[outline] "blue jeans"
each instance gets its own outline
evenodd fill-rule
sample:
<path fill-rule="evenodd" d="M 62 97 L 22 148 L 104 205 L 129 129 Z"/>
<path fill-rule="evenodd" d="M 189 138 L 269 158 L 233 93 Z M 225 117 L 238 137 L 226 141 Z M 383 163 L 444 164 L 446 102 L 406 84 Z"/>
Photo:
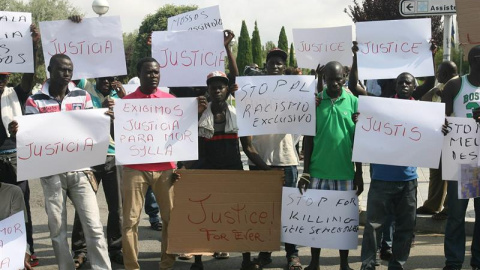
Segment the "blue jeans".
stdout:
<path fill-rule="evenodd" d="M 393 256 L 388 265 L 388 269 L 402 269 L 409 256 L 416 220 L 417 190 L 417 179 L 409 181 L 386 181 L 372 180 L 369 191 L 367 202 L 367 220 L 365 226 L 361 254 L 362 265 L 361 269 L 375 269 L 376 254 L 378 243 L 377 235 L 381 232 L 389 216 L 394 215 L 395 219 L 395 230 L 393 235 L 392 252 Z"/>
<path fill-rule="evenodd" d="M 159 207 L 156 200 L 155 196 L 150 186 L 149 186 L 146 193 L 145 198 L 145 212 L 149 217 L 149 221 L 151 224 L 160 222 L 159 213 Z"/>
<path fill-rule="evenodd" d="M 296 187 L 297 183 L 298 175 L 298 171 L 297 166 L 271 166 L 269 167 L 276 168 L 282 168 L 284 171 L 284 186 L 287 187 Z M 298 250 L 295 244 L 285 243 L 285 247 L 286 255 L 287 258 L 294 257 L 298 257 Z M 250 165 L 249 168 L 251 170 L 261 170 L 256 167 L 257 166 Z"/>
<path fill-rule="evenodd" d="M 378 245 L 378 249 L 385 250 L 391 249 L 392 245 L 393 235 L 395 227 L 395 221 L 394 223 L 395 216 L 393 215 L 389 215 L 391 216 L 388 216 L 384 224 L 383 225 L 383 229 L 377 233 L 377 239 L 381 239 L 381 243 L 380 241 L 376 244 Z"/>
<path fill-rule="evenodd" d="M 447 191 L 448 197 L 448 216 L 445 230 L 444 247 L 444 251 L 446 259 L 446 266 L 461 268 L 464 261 L 465 255 L 466 234 L 465 233 L 465 219 L 466 211 L 469 200 L 465 199 L 458 199 L 458 182 L 454 181 L 448 181 Z M 480 198 L 474 198 L 475 218 L 475 222 L 471 250 L 472 257 L 470 263 L 472 267 L 480 267 L 480 222 L 476 222 L 480 215 Z"/>

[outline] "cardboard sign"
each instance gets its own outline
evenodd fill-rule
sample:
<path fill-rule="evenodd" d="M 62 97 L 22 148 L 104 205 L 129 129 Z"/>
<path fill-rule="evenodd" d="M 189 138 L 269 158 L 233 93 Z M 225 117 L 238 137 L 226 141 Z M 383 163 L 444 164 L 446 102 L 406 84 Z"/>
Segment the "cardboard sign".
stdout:
<path fill-rule="evenodd" d="M 56 54 L 65 54 L 70 57 L 74 65 L 73 80 L 78 79 L 103 77 L 123 75 L 127 74 L 121 22 L 119 16 L 113 17 L 84 18 L 81 23 L 75 23 L 69 20 L 58 21 L 40 22 L 44 58 L 47 66 L 52 56 Z"/>
<path fill-rule="evenodd" d="M 1 221 L 0 222 L 0 269 L 13 270 L 24 269 L 25 252 L 27 247 L 26 235 L 25 220 L 25 216 L 24 211 L 21 211 Z"/>
<path fill-rule="evenodd" d="M 475 46 L 480 45 L 480 33 L 477 26 L 480 25 L 480 3 L 476 0 L 459 0 L 455 2 L 456 6 L 456 17 L 458 25 L 458 35 L 460 42 L 460 44 L 463 48 L 463 53 L 466 60 L 471 47 L 472 48 Z"/>
<path fill-rule="evenodd" d="M 24 13 L 0 11 L 0 72 L 11 72 L 34 73 L 33 46 L 30 30 L 30 26 L 32 22 L 31 13 Z"/>
<path fill-rule="evenodd" d="M 476 166 L 473 166 L 469 164 L 461 164 L 461 179 L 458 183 L 458 199 L 467 199 L 480 197 L 480 167 Z"/>
<path fill-rule="evenodd" d="M 480 125 L 477 124 L 474 119 L 457 117 L 447 117 L 448 124 L 447 127 L 449 132 L 445 137 L 442 150 L 442 178 L 445 180 L 461 181 L 461 164 L 469 164 L 475 166 L 478 162 L 478 157 L 480 149 L 479 145 L 480 139 Z"/>
<path fill-rule="evenodd" d="M 161 70 L 161 75 L 160 86 L 172 87 L 193 86 L 206 86 L 206 79 L 208 74 L 213 71 L 224 71 L 225 52 L 223 31 L 219 30 L 210 30 L 206 31 L 191 31 L 169 32 L 165 31 L 152 33 L 152 56 L 159 62 Z"/>
<path fill-rule="evenodd" d="M 213 6 L 184 13 L 168 18 L 168 24 L 167 31 L 194 30 L 200 30 L 198 31 L 213 29 L 219 29 L 223 30 L 223 25 L 222 20 L 220 14 L 219 5 Z"/>
<path fill-rule="evenodd" d="M 300 29 L 292 29 L 295 47 L 295 54 L 299 68 L 300 67 L 312 69 L 316 69 L 319 64 L 325 64 L 331 61 L 337 61 L 344 65 L 350 66 L 352 63 L 352 53 L 351 49 L 352 45 L 352 26 L 344 26 L 340 27 L 324 28 Z"/>
<path fill-rule="evenodd" d="M 440 163 L 441 147 L 443 143 L 444 136 L 441 130 L 445 120 L 444 113 L 446 106 L 442 103 L 437 103 L 387 98 L 360 96 L 358 106 L 359 117 L 356 125 L 352 161 L 401 166 L 410 166 L 432 168 L 438 168 Z"/>
<path fill-rule="evenodd" d="M 356 195 L 356 191 L 342 191 L 320 190 L 310 189 L 302 195 L 297 188 L 284 187 L 282 199 L 282 242 L 317 248 L 326 248 L 344 250 L 353 249 L 357 249 L 358 243 L 359 209 L 358 197 Z"/>
<path fill-rule="evenodd" d="M 19 129 L 17 135 L 17 160 L 18 164 L 17 177 L 18 181 L 47 176 L 80 169 L 104 163 L 106 158 L 107 151 L 109 143 L 110 125 L 110 117 L 105 115 L 106 109 L 93 109 L 91 110 L 84 110 L 66 111 L 50 113 L 21 116 L 15 118 L 19 125 Z"/>
<path fill-rule="evenodd" d="M 226 252 L 236 252 L 275 251 L 280 249 L 280 232 L 281 204 L 283 177 L 283 171 L 238 171 L 216 170 L 180 170 L 181 180 L 175 183 L 175 190 L 174 204 L 169 225 L 168 254 L 216 252 L 220 250 Z"/>
<path fill-rule="evenodd" d="M 434 76 L 434 72 L 432 54 L 430 50 L 431 30 L 431 18 L 426 19 L 410 19 L 383 21 L 360 22 L 356 23 L 357 38 L 359 49 L 357 54 L 358 62 L 359 77 L 363 79 L 382 79 L 395 78 L 403 72 L 408 72 L 417 77 L 430 76 Z"/>
<path fill-rule="evenodd" d="M 115 133 L 116 163 L 121 165 L 126 164 L 140 164 L 166 162 L 185 160 L 196 160 L 198 157 L 198 104 L 196 98 L 157 98 L 153 99 L 127 99 L 117 100 L 114 108 L 115 120 Z"/>
<path fill-rule="evenodd" d="M 291 75 L 289 76 L 253 76 L 237 77 L 236 81 L 239 87 L 236 96 L 237 122 L 239 129 L 238 136 L 270 134 L 289 134 L 293 133 L 303 135 L 315 136 L 315 92 L 316 84 L 314 76 Z"/>

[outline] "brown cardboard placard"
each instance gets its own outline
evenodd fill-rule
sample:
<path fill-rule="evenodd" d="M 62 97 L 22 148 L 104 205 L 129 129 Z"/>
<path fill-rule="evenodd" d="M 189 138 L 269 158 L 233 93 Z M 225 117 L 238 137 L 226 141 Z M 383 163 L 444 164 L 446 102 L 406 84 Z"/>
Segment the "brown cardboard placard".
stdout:
<path fill-rule="evenodd" d="M 168 236 L 168 248 L 167 252 L 171 254 L 217 252 L 275 251 L 280 249 L 281 211 L 282 197 L 283 171 L 238 171 L 216 170 L 180 170 L 181 178 L 175 185 L 174 205 L 170 219 Z"/>
<path fill-rule="evenodd" d="M 480 1 L 476 0 L 458 0 L 455 2 L 456 6 L 457 21 L 458 27 L 458 32 L 460 43 L 464 51 L 464 56 L 467 57 L 470 50 L 473 47 L 480 44 L 480 31 L 478 31 L 478 26 L 480 23 Z M 444 31 L 450 31 L 448 28 Z"/>

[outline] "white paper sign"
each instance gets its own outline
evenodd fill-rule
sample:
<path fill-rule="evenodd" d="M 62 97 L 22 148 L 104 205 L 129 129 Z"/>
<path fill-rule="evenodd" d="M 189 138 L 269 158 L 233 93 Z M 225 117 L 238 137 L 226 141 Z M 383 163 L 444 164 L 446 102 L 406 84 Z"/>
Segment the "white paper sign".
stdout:
<path fill-rule="evenodd" d="M 191 86 L 206 86 L 206 79 L 208 74 L 213 71 L 224 71 L 224 64 L 226 53 L 225 54 L 223 31 L 219 30 L 210 30 L 206 31 L 190 31 L 170 32 L 164 31 L 152 33 L 152 56 L 159 62 L 161 70 L 161 75 L 160 86 L 172 87 Z"/>
<path fill-rule="evenodd" d="M 470 118 L 454 117 L 447 117 L 449 133 L 445 137 L 442 150 L 442 178 L 445 180 L 461 181 L 461 164 L 470 164 L 475 166 L 477 164 L 480 147 L 478 146 L 480 142 L 480 125 L 477 124 L 474 119 Z"/>
<path fill-rule="evenodd" d="M 325 64 L 331 61 L 337 61 L 344 65 L 350 66 L 352 63 L 352 53 L 351 49 L 352 43 L 352 26 L 341 26 L 343 27 L 323 28 L 301 29 L 292 29 L 295 47 L 294 45 L 296 58 L 299 67 L 312 69 L 316 69 L 319 64 Z"/>
<path fill-rule="evenodd" d="M 444 114 L 445 108 L 443 103 L 437 103 L 387 98 L 360 96 L 358 106 L 359 117 L 356 126 L 352 161 L 401 166 L 410 166 L 432 168 L 439 168 L 441 149 L 444 137 L 441 130 L 445 120 Z"/>
<path fill-rule="evenodd" d="M 188 12 L 171 17 L 168 18 L 168 31 L 193 30 L 222 29 L 223 31 L 223 25 L 222 20 L 220 14 L 219 5 L 215 6 L 209 7 Z"/>
<path fill-rule="evenodd" d="M 358 62 L 359 77 L 363 79 L 382 79 L 395 78 L 403 72 L 408 72 L 412 74 L 416 77 L 429 76 L 434 76 L 434 72 L 432 54 L 430 50 L 431 28 L 431 18 L 424 19 L 410 19 L 383 21 L 360 22 L 356 23 L 356 33 L 359 49 L 357 54 Z"/>
<path fill-rule="evenodd" d="M 114 108 L 115 116 L 115 134 L 116 160 L 117 164 L 141 164 L 176 161 L 183 160 L 194 160 L 198 159 L 198 104 L 196 98 L 158 98 L 154 99 L 128 99 L 116 100 L 116 104 Z"/>
<path fill-rule="evenodd" d="M 0 269 L 13 270 L 24 269 L 25 254 L 27 246 L 26 236 L 25 219 L 24 211 L 21 211 L 1 221 L 0 222 Z"/>
<path fill-rule="evenodd" d="M 297 188 L 284 187 L 282 197 L 282 232 L 281 236 L 282 242 L 311 247 L 345 250 L 353 249 L 357 249 L 358 241 L 359 211 L 358 197 L 356 195 L 356 191 L 343 191 L 321 190 L 309 189 L 302 196 Z"/>
<path fill-rule="evenodd" d="M 105 113 L 106 109 L 93 109 L 89 110 L 78 110 L 21 116 L 16 118 L 19 128 L 17 135 L 17 160 L 18 164 L 17 177 L 18 181 L 47 176 L 80 169 L 104 163 L 106 158 L 110 135 L 110 119 Z"/>
<path fill-rule="evenodd" d="M 32 22 L 31 13 L 24 13 L 0 11 L 0 72 L 11 72 L 32 73 L 34 72 L 33 49 L 33 45 L 30 30 L 30 26 Z"/>
<path fill-rule="evenodd" d="M 291 75 L 289 76 L 251 76 L 237 77 L 236 81 L 240 89 L 236 93 L 236 102 L 237 122 L 239 129 L 238 136 L 270 134 L 297 134 L 315 136 L 315 80 L 314 76 Z"/>
<path fill-rule="evenodd" d="M 127 74 L 121 22 L 119 16 L 113 17 L 84 18 L 81 23 L 75 23 L 69 20 L 57 21 L 40 22 L 44 58 L 47 66 L 52 56 L 56 54 L 65 54 L 70 57 L 74 65 L 73 80 L 77 79 L 102 77 L 123 75 Z"/>

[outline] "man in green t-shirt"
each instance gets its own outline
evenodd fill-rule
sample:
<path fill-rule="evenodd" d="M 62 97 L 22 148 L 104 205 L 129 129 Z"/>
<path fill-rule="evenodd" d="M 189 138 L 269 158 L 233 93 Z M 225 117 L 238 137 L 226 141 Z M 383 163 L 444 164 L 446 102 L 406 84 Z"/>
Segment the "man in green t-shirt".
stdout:
<path fill-rule="evenodd" d="M 298 185 L 301 193 L 309 188 L 325 190 L 332 190 L 345 191 L 357 189 L 357 195 L 361 194 L 363 190 L 362 163 L 351 163 L 355 125 L 352 119 L 352 115 L 357 112 L 358 99 L 343 88 L 345 79 L 343 66 L 338 62 L 332 61 L 317 70 L 319 76 L 317 89 L 324 90 L 319 93 L 318 98 L 319 103 L 316 110 L 316 135 L 306 137 L 305 142 L 304 172 L 300 178 Z M 315 270 L 319 269 L 320 248 L 311 248 L 311 262 L 305 270 Z M 350 270 L 348 262 L 348 250 L 340 250 L 340 270 Z M 323 76 L 327 86 L 323 89 Z"/>

